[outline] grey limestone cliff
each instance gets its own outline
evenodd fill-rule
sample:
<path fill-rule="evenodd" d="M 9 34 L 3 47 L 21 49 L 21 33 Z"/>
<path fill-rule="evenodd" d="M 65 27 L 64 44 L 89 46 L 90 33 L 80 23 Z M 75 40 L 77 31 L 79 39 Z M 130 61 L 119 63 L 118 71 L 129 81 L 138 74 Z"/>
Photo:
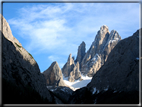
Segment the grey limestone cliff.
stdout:
<path fill-rule="evenodd" d="M 79 65 L 78 61 L 75 65 L 74 58 L 73 60 L 71 53 L 68 58 L 67 63 L 63 66 L 62 71 L 62 72 L 64 76 L 64 77 L 68 77 L 68 80 L 71 82 L 73 82 L 77 79 L 81 78 L 81 73 L 79 69 Z"/>
<path fill-rule="evenodd" d="M 81 73 L 79 69 L 79 62 L 77 62 L 77 63 L 74 67 L 72 71 L 70 73 L 68 80 L 71 82 L 73 82 L 78 79 L 81 79 Z"/>
<path fill-rule="evenodd" d="M 62 71 L 62 72 L 64 76 L 64 77 L 68 77 L 70 73 L 73 69 L 75 65 L 74 62 L 74 58 L 73 60 L 71 53 L 68 58 L 67 63 L 63 66 Z"/>
<path fill-rule="evenodd" d="M 39 67 L 37 63 L 34 59 L 31 54 L 26 51 L 15 37 L 13 36 L 10 28 L 9 25 L 2 15 L 1 16 L 1 24 L 3 25 L 2 28 L 1 32 L 2 38 L 2 78 L 12 83 L 23 90 L 27 88 L 25 87 L 30 87 L 37 92 L 38 92 L 41 97 L 46 98 L 50 102 L 54 102 L 53 100 L 54 98 L 58 99 L 52 95 L 51 94 L 48 90 L 46 86 L 46 82 L 43 74 L 40 73 L 40 71 Z"/>
<path fill-rule="evenodd" d="M 63 77 L 62 72 L 59 66 L 58 67 L 58 63 L 56 62 L 57 61 L 53 62 L 49 68 L 43 72 L 44 76 L 45 76 L 46 82 L 48 86 L 66 86 L 66 85 L 63 80 Z"/>
<path fill-rule="evenodd" d="M 81 63 L 83 58 L 84 58 L 84 57 L 86 53 L 85 54 L 86 49 L 86 45 L 84 41 L 83 41 L 78 48 L 77 57 L 75 61 L 76 62 L 77 62 Z"/>
<path fill-rule="evenodd" d="M 97 34 L 94 41 L 93 42 L 91 46 L 85 55 L 81 63 L 81 73 L 82 73 L 89 76 L 93 76 L 100 68 L 105 62 L 106 61 L 108 56 L 111 51 L 115 46 L 121 39 L 121 38 L 118 33 L 117 31 L 113 30 L 112 30 L 110 34 L 108 27 L 105 25 L 103 25 L 97 33 Z"/>
<path fill-rule="evenodd" d="M 95 73 L 90 83 L 85 87 L 79 89 L 73 92 L 69 99 L 71 105 L 72 104 L 139 104 L 139 91 L 140 93 L 139 86 L 140 88 L 139 83 L 140 77 L 139 73 L 140 73 L 139 67 L 139 63 L 142 59 L 140 56 L 139 58 L 139 39 L 141 35 L 139 37 L 139 31 L 141 31 L 142 29 L 138 30 L 131 36 L 127 38 L 122 40 L 118 43 L 116 45 L 110 53 L 106 61 L 102 67 Z"/>

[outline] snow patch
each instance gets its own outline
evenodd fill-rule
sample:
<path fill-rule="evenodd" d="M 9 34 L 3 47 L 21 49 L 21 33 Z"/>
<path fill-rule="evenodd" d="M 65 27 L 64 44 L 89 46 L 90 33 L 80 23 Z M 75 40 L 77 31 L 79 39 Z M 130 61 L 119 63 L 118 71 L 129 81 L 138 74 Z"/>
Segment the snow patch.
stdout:
<path fill-rule="evenodd" d="M 114 93 L 118 92 L 116 91 L 112 92 Z"/>
<path fill-rule="evenodd" d="M 69 92 L 64 88 L 62 88 L 61 91 L 65 92 Z"/>
<path fill-rule="evenodd" d="M 82 81 L 78 80 L 73 81 L 75 82 L 70 82 L 68 81 L 68 77 L 64 77 L 63 75 L 63 79 L 66 85 L 67 84 L 69 87 L 70 85 L 70 88 L 74 90 L 74 91 L 81 88 L 86 86 L 89 82 L 91 82 L 92 77 L 88 77 L 88 76 L 81 75 L 81 77 L 83 80 Z"/>
<path fill-rule="evenodd" d="M 50 89 L 51 92 L 52 90 L 52 92 L 56 90 L 52 89 Z"/>
<path fill-rule="evenodd" d="M 108 43 L 108 44 L 118 41 L 117 39 L 113 39 L 115 40 L 110 40 Z"/>
<path fill-rule="evenodd" d="M 96 90 L 96 86 L 93 90 L 92 94 L 96 94 L 94 93 L 98 94 L 100 92 L 97 88 Z"/>
<path fill-rule="evenodd" d="M 96 87 L 95 87 L 92 93 L 93 94 L 95 94 L 96 90 L 97 91 Z"/>
<path fill-rule="evenodd" d="M 47 86 L 47 88 L 52 88 L 52 86 Z"/>
<path fill-rule="evenodd" d="M 99 92 L 99 90 L 97 90 L 97 95 Z"/>
<path fill-rule="evenodd" d="M 114 42 L 119 41 L 119 38 L 114 38 L 116 39 L 110 40 L 105 44 L 105 45 L 103 49 L 104 50 L 107 45 Z"/>
<path fill-rule="evenodd" d="M 91 59 L 92 63 L 94 63 L 101 57 L 97 54 L 95 54 L 95 56 Z"/>
<path fill-rule="evenodd" d="M 105 89 L 104 87 L 104 91 L 107 91 L 109 86 L 108 85 Z"/>
<path fill-rule="evenodd" d="M 95 99 L 94 104 L 98 103 L 97 102 L 97 99 Z"/>
<path fill-rule="evenodd" d="M 52 86 L 47 86 L 48 90 L 52 91 L 52 92 L 58 89 L 54 88 L 56 89 L 53 89 Z"/>

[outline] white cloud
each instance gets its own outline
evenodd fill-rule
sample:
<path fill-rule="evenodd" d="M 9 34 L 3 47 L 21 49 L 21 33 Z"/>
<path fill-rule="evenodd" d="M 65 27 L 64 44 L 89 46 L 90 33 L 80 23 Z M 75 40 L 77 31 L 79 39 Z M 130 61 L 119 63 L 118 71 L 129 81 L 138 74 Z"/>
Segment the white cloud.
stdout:
<path fill-rule="evenodd" d="M 46 60 L 50 60 L 51 63 L 55 61 L 57 62 L 60 68 L 62 68 L 66 62 L 67 59 L 65 58 L 60 57 L 56 55 L 52 55 L 48 56 L 48 59 Z"/>
<path fill-rule="evenodd" d="M 7 20 L 10 25 L 12 32 L 16 33 L 28 43 L 24 43 L 24 47 L 28 51 L 34 56 L 37 56 L 37 61 L 41 62 L 46 56 L 44 64 L 39 62 L 39 66 L 41 67 L 41 71 L 44 71 L 53 61 L 57 61 L 61 69 L 66 62 L 69 54 L 72 53 L 72 56 L 76 57 L 77 53 L 78 47 L 82 41 L 85 41 L 87 51 L 90 47 L 98 31 L 102 25 L 106 25 L 109 27 L 109 31 L 114 30 L 118 31 L 118 32 L 122 38 L 125 38 L 132 35 L 139 27 L 139 3 L 54 3 L 40 4 L 28 5 L 27 6 L 25 2 L 25 6 L 17 9 L 18 14 L 19 15 Z M 39 58 L 43 55 L 42 59 Z"/>
<path fill-rule="evenodd" d="M 19 17 L 8 20 L 9 24 L 19 30 L 19 32 L 20 36 L 24 38 L 29 39 L 29 43 L 26 47 L 28 51 L 33 52 L 51 52 L 62 55 L 67 55 L 71 52 L 74 56 L 77 52 L 77 49 L 79 45 L 82 41 L 85 41 L 87 45 L 87 49 L 89 48 L 94 39 L 97 32 L 103 24 L 108 25 L 108 26 L 110 30 L 114 29 L 118 31 L 121 37 L 122 36 L 127 33 L 123 30 L 129 31 L 136 32 L 131 29 L 135 26 L 134 30 L 136 29 L 137 31 L 137 24 L 139 21 L 138 16 L 139 18 L 139 14 L 138 10 L 139 10 L 138 4 L 114 3 L 116 4 L 102 3 L 79 3 L 75 4 L 71 3 L 58 3 L 52 4 L 48 4 L 40 5 L 26 6 L 19 9 Z"/>
<path fill-rule="evenodd" d="M 49 60 L 53 61 L 51 62 L 56 61 L 56 58 L 53 56 L 49 56 L 49 58 L 48 56 Z"/>

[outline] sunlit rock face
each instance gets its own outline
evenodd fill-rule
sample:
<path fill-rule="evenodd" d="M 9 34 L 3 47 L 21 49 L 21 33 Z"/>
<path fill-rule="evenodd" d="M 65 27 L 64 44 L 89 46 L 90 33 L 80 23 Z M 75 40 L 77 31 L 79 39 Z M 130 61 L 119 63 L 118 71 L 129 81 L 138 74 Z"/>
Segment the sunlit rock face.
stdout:
<path fill-rule="evenodd" d="M 79 69 L 79 62 L 77 62 L 77 63 L 74 67 L 72 71 L 71 71 L 68 79 L 70 82 L 74 82 L 76 80 L 81 79 L 81 73 Z"/>
<path fill-rule="evenodd" d="M 139 31 L 138 29 L 132 36 L 122 40 L 118 43 L 110 53 L 108 57 L 106 62 L 105 62 L 104 66 L 101 67 L 93 77 L 91 81 L 88 85 L 87 87 L 93 92 L 94 88 L 97 90 L 101 91 L 110 89 L 112 90 L 116 90 L 117 92 L 122 91 L 127 91 L 125 92 L 134 91 L 139 91 L 139 53 Z M 116 34 L 114 33 L 116 32 L 112 32 L 112 35 Z"/>
<path fill-rule="evenodd" d="M 75 66 L 74 59 L 72 58 L 72 54 L 70 54 L 68 58 L 67 63 L 63 66 L 62 71 L 62 72 L 64 76 L 65 77 L 69 77 L 70 73 L 73 69 Z"/>
<path fill-rule="evenodd" d="M 86 49 L 86 45 L 84 41 L 83 41 L 78 48 L 77 57 L 75 61 L 75 62 L 79 62 L 79 65 L 82 61 L 82 60 L 84 57 L 86 53 L 85 54 Z"/>
<path fill-rule="evenodd" d="M 106 61 L 102 67 L 95 73 L 90 83 L 85 87 L 79 89 L 73 92 L 69 99 L 70 102 L 68 103 L 73 104 L 139 104 L 139 76 L 139 61 L 142 60 L 141 56 L 140 58 L 139 55 L 139 30 L 137 30 L 132 36 L 122 40 L 118 43 L 116 45 L 110 53 Z M 113 36 L 115 32 L 112 32 Z M 97 57 L 99 59 L 97 54 L 96 58 Z"/>
<path fill-rule="evenodd" d="M 64 76 L 64 77 L 68 77 L 68 80 L 71 82 L 73 82 L 78 79 L 81 78 L 81 73 L 79 69 L 79 63 L 78 61 L 75 65 L 74 58 L 73 60 L 71 53 L 68 58 L 67 62 L 64 66 L 63 65 L 62 72 Z"/>
<path fill-rule="evenodd" d="M 94 41 L 82 60 L 80 68 L 82 74 L 90 76 L 93 76 L 100 68 L 105 62 L 107 60 L 108 56 L 111 51 L 121 39 L 121 38 L 117 31 L 113 30 L 110 33 L 108 27 L 105 25 L 103 25 L 97 33 L 97 34 Z"/>
<path fill-rule="evenodd" d="M 113 30 L 110 33 L 108 27 L 105 25 L 103 25 L 97 33 L 97 34 L 91 46 L 87 52 L 85 52 L 86 50 L 86 46 L 85 42 L 82 42 L 78 48 L 77 56 L 75 62 L 74 60 L 71 56 L 71 53 L 69 56 L 67 62 L 63 67 L 62 70 L 63 74 L 65 77 L 69 77 L 69 81 L 73 82 L 74 81 L 79 77 L 73 76 L 75 73 L 75 70 L 80 75 L 80 71 L 81 73 L 81 74 L 86 75 L 90 77 L 92 77 L 101 67 L 106 61 L 110 52 L 111 52 L 116 45 L 121 39 L 121 38 L 117 31 Z M 79 70 L 76 70 L 76 66 L 77 62 L 79 65 Z"/>
<path fill-rule="evenodd" d="M 63 80 L 63 77 L 62 72 L 59 66 L 58 67 L 58 63 L 56 62 L 57 61 L 53 62 L 49 68 L 42 73 L 44 74 L 46 81 L 47 85 L 52 86 L 65 86 L 66 85 Z"/>

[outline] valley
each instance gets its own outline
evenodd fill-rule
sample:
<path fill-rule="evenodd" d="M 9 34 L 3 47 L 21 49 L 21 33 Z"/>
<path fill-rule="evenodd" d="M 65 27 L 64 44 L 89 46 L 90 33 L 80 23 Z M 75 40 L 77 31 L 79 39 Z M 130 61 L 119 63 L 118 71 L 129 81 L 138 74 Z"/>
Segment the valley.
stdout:
<path fill-rule="evenodd" d="M 78 47 L 77 58 L 72 57 L 72 54 L 70 53 L 66 63 L 64 64 L 63 68 L 59 68 L 58 62 L 54 61 L 42 74 L 39 68 L 38 64 L 34 59 L 30 53 L 23 48 L 21 43 L 13 36 L 9 25 L 4 17 L 1 14 L 3 29 L 1 30 L 2 42 L 2 88 L 3 92 L 2 96 L 3 100 L 3 104 L 42 104 L 40 103 L 47 104 L 139 104 L 139 60 L 142 60 L 139 57 L 139 33 L 142 29 L 140 29 L 135 32 L 129 37 L 125 39 L 121 39 L 121 37 L 117 31 L 112 29 L 109 33 L 109 28 L 105 25 L 101 26 L 97 33 L 92 43 L 90 47 L 86 52 L 85 43 L 86 42 L 82 42 Z"/>

